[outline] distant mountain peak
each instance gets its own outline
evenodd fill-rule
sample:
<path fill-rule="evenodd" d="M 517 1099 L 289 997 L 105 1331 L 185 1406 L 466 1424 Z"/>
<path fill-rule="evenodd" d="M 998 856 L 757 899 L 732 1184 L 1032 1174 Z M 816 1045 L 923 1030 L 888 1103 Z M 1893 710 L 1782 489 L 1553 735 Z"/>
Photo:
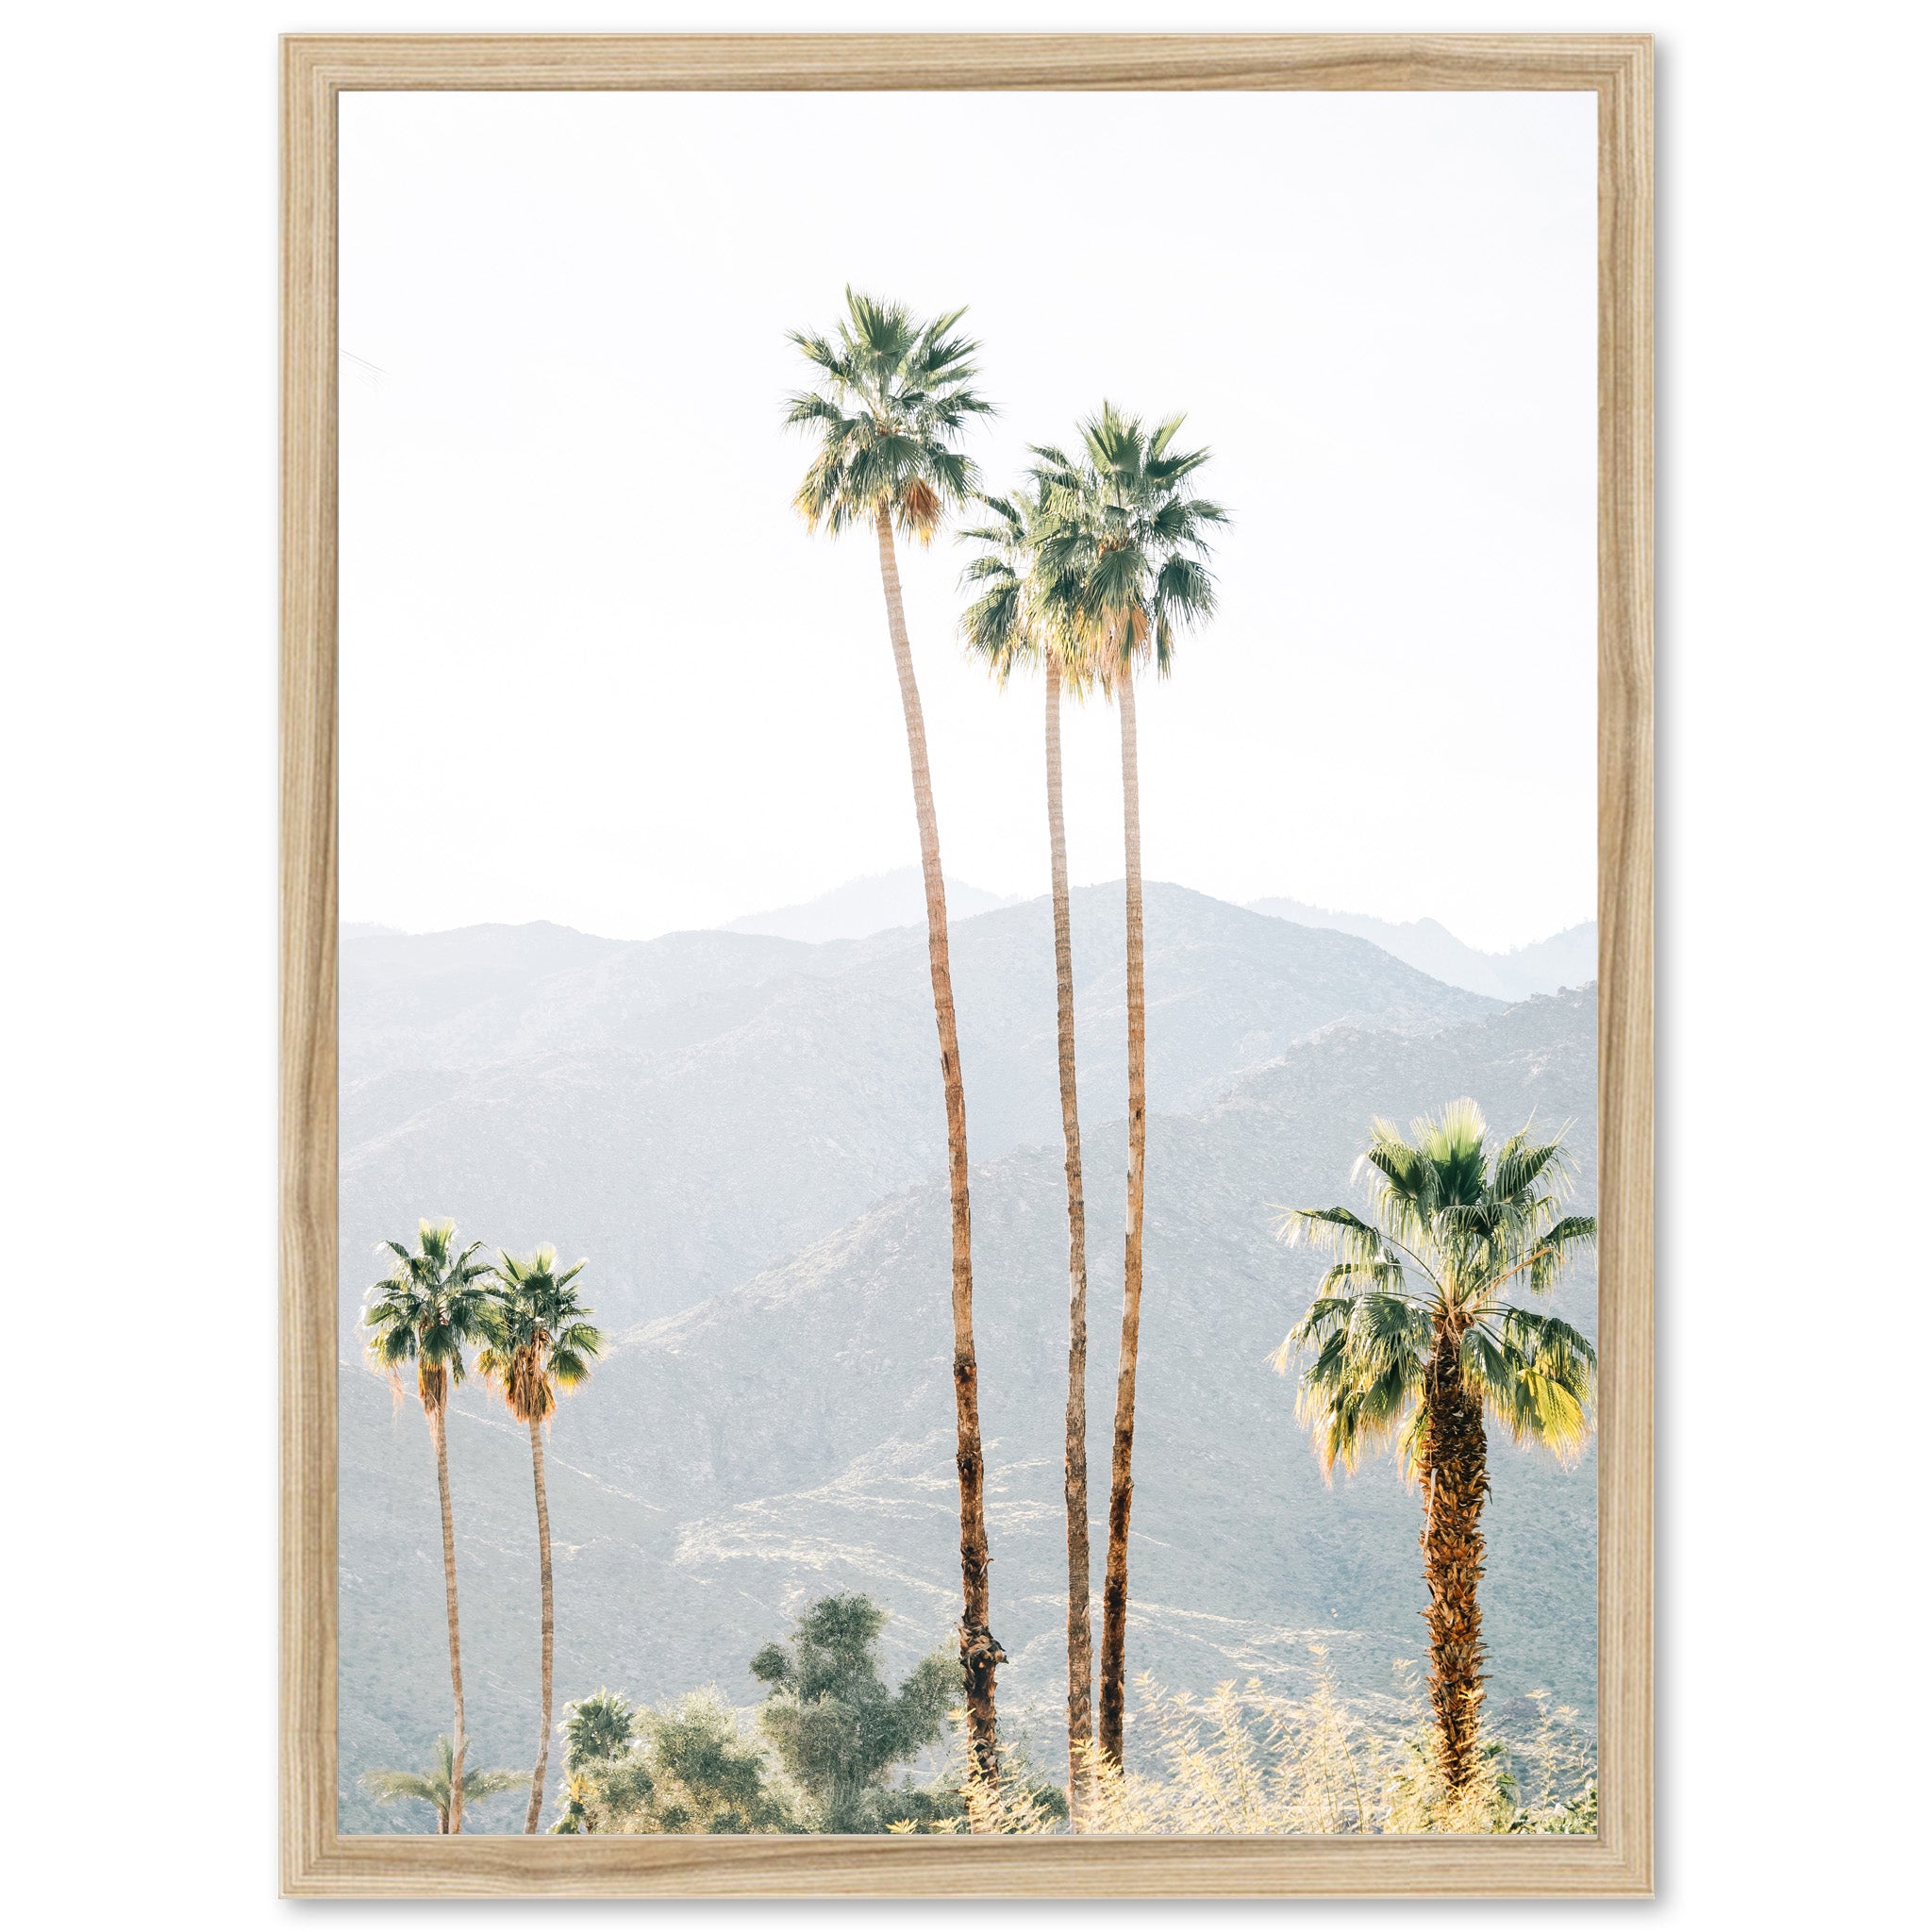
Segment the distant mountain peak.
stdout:
<path fill-rule="evenodd" d="M 809 901 L 746 915 L 724 924 L 720 930 L 804 941 L 811 943 L 863 939 L 892 928 L 921 924 L 924 918 L 924 880 L 920 867 L 911 865 L 849 881 Z M 1002 896 L 948 876 L 945 885 L 949 923 L 1019 903 L 1017 895 Z"/>

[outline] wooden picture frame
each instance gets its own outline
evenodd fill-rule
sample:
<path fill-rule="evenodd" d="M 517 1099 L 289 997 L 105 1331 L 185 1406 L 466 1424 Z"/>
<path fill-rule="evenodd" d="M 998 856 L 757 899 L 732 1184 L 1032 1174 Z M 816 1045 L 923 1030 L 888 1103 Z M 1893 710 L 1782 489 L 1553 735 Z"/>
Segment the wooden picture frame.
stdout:
<path fill-rule="evenodd" d="M 1647 36 L 292 36 L 283 42 L 281 814 L 281 1887 L 286 1895 L 1645 1895 L 1653 1884 L 1652 43 Z M 1594 1838 L 345 1837 L 337 1830 L 337 98 L 345 90 L 1580 90 L 1594 92 L 1599 109 L 1600 1831 Z"/>

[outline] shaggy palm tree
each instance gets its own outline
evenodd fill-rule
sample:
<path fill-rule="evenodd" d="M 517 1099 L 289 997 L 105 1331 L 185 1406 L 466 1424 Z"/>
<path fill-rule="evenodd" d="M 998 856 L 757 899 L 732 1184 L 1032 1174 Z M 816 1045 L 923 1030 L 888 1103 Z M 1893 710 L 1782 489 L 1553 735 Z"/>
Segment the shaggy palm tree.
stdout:
<path fill-rule="evenodd" d="M 1192 494 L 1192 478 L 1210 453 L 1172 448 L 1183 418 L 1172 418 L 1151 428 L 1104 403 L 1100 413 L 1081 425 L 1081 454 L 1076 460 L 1051 447 L 1036 447 L 1044 516 L 1038 546 L 1047 608 L 1063 626 L 1088 640 L 1092 670 L 1119 707 L 1124 808 L 1128 1105 L 1128 1161 L 1123 1319 L 1110 1479 L 1100 1681 L 1099 1749 L 1116 1766 L 1123 1762 L 1128 1544 L 1142 1265 L 1146 1131 L 1144 934 L 1135 676 L 1149 662 L 1165 676 L 1179 631 L 1211 615 L 1215 591 L 1207 565 L 1208 529 L 1226 520 L 1223 508 Z"/>
<path fill-rule="evenodd" d="M 1038 662 L 1043 671 L 1045 705 L 1045 769 L 1056 967 L 1059 1091 L 1062 1114 L 1069 1242 L 1069 1345 L 1064 1463 L 1068 1574 L 1067 1655 L 1068 1674 L 1069 1806 L 1072 1828 L 1078 1830 L 1091 1774 L 1093 1738 L 1090 1539 L 1086 1435 L 1087 1267 L 1084 1191 L 1078 1115 L 1070 903 L 1062 783 L 1061 710 L 1063 688 L 1082 696 L 1092 678 L 1086 641 L 1043 583 L 1039 543 L 1045 524 L 1040 495 L 1020 491 L 1008 498 L 986 497 L 993 521 L 961 534 L 982 547 L 965 571 L 965 581 L 980 591 L 961 621 L 968 650 L 984 660 L 1002 688 L 1015 668 Z"/>
<path fill-rule="evenodd" d="M 545 1245 L 523 1259 L 503 1254 L 494 1269 L 488 1312 L 489 1341 L 477 1359 L 478 1371 L 497 1388 L 512 1414 L 528 1427 L 531 1448 L 540 1562 L 541 1619 L 541 1709 L 539 1756 L 533 1774 L 525 1831 L 537 1832 L 547 1775 L 553 1701 L 554 1631 L 553 1569 L 542 1441 L 544 1424 L 556 1408 L 558 1389 L 572 1390 L 588 1378 L 591 1363 L 602 1350 L 604 1337 L 591 1323 L 573 1285 L 585 1262 L 558 1273 L 555 1249 Z"/>
<path fill-rule="evenodd" d="M 458 1828 L 462 1799 L 475 1802 L 521 1788 L 522 1772 L 504 1770 L 472 1772 L 460 1779 L 456 1769 L 456 1753 L 449 1736 L 439 1736 L 436 1741 L 436 1762 L 427 1772 L 414 1773 L 397 1770 L 374 1770 L 363 1774 L 362 1783 L 380 1803 L 391 1804 L 413 1798 L 430 1804 L 436 1814 L 438 1834 L 444 1835 Z"/>
<path fill-rule="evenodd" d="M 396 1268 L 372 1289 L 362 1321 L 372 1331 L 368 1352 L 399 1390 L 403 1365 L 416 1362 L 417 1388 L 434 1443 L 441 1524 L 449 1661 L 454 1707 L 453 1758 L 449 1831 L 460 1833 L 464 1795 L 465 1715 L 460 1656 L 455 1544 L 447 1451 L 446 1413 L 452 1389 L 464 1379 L 464 1344 L 487 1340 L 486 1264 L 475 1260 L 480 1241 L 458 1252 L 454 1221 L 420 1222 L 418 1246 L 413 1252 L 393 1240 L 383 1244 L 396 1257 Z"/>
<path fill-rule="evenodd" d="M 996 1762 L 995 1667 L 1004 1657 L 990 1628 L 989 1561 L 974 1339 L 966 1122 L 948 944 L 944 888 L 924 723 L 903 608 L 894 531 L 928 542 L 950 509 L 970 496 L 975 470 L 957 446 L 971 420 L 991 408 L 972 388 L 977 344 L 954 330 L 962 309 L 921 324 L 903 308 L 847 291 L 847 313 L 831 335 L 794 331 L 790 337 L 812 365 L 814 386 L 791 397 L 786 420 L 816 439 L 818 446 L 794 502 L 810 528 L 835 533 L 869 520 L 875 535 L 910 764 L 926 904 L 929 961 L 946 1114 L 952 1242 L 952 1309 L 963 1607 L 959 1639 L 971 1752 L 989 1776 Z"/>
<path fill-rule="evenodd" d="M 554 1835 L 593 1835 L 598 1829 L 601 1807 L 598 1780 L 604 1771 L 625 1757 L 637 1735 L 639 1716 L 624 1695 L 601 1689 L 591 1696 L 566 1705 L 564 1721 L 557 1727 L 564 1736 L 564 1772 L 559 1816 L 550 1828 Z"/>
<path fill-rule="evenodd" d="M 565 1738 L 565 1762 L 574 1772 L 612 1759 L 628 1748 L 636 1735 L 637 1714 L 624 1695 L 602 1688 L 596 1693 L 567 1705 L 565 1721 L 558 1726 Z"/>
<path fill-rule="evenodd" d="M 1337 1255 L 1307 1310 L 1274 1357 L 1278 1368 L 1306 1354 L 1296 1411 L 1311 1429 L 1325 1473 L 1393 1441 L 1424 1497 L 1422 1539 L 1431 1650 L 1429 1692 L 1440 1738 L 1442 1776 L 1455 1792 L 1475 1774 L 1484 1657 L 1477 1591 L 1485 1555 L 1479 1517 L 1488 1490 L 1486 1414 L 1516 1439 L 1573 1457 L 1588 1439 L 1594 1392 L 1595 1351 L 1568 1323 L 1503 1298 L 1512 1284 L 1547 1293 L 1571 1257 L 1595 1241 L 1595 1219 L 1559 1213 L 1569 1169 L 1559 1140 L 1531 1141 L 1527 1126 L 1489 1152 L 1485 1119 L 1472 1099 L 1412 1124 L 1408 1141 L 1379 1119 L 1355 1171 L 1373 1190 L 1373 1224 L 1342 1207 L 1296 1210 L 1282 1223 L 1287 1239 L 1314 1241 Z"/>

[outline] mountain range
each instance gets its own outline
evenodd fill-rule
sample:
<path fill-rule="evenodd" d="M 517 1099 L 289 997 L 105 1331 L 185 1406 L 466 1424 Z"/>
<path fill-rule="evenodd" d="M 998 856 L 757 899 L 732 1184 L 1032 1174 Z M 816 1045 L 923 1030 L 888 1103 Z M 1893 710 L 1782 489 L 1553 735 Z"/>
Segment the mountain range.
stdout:
<path fill-rule="evenodd" d="M 1275 896 L 1248 901 L 1246 908 L 1299 924 L 1364 938 L 1406 963 L 1449 985 L 1508 1001 L 1592 982 L 1596 972 L 1597 927 L 1586 921 L 1546 939 L 1505 952 L 1485 952 L 1469 945 L 1433 918 L 1399 922 L 1316 906 L 1291 897 Z M 924 883 L 919 868 L 908 866 L 848 882 L 811 900 L 728 921 L 719 930 L 796 940 L 813 943 L 870 938 L 893 928 L 924 927 Z M 949 920 L 955 922 L 1022 902 L 1017 896 L 1001 896 L 961 880 L 946 879 Z M 369 923 L 344 924 L 344 938 L 400 936 L 398 928 Z"/>
<path fill-rule="evenodd" d="M 920 867 L 908 866 L 850 881 L 809 901 L 727 921 L 722 930 L 792 939 L 816 943 L 836 940 L 867 938 L 892 927 L 924 924 L 925 914 L 924 877 Z M 999 895 L 950 877 L 945 882 L 949 923 L 1021 902 L 1016 897 Z"/>
<path fill-rule="evenodd" d="M 363 1365 L 352 1325 L 381 1239 L 450 1213 L 467 1237 L 590 1257 L 583 1284 L 615 1344 L 552 1431 L 560 1700 L 608 1684 L 653 1701 L 711 1680 L 741 1705 L 758 1700 L 747 1661 L 806 1602 L 835 1588 L 867 1589 L 892 1612 L 887 1650 L 901 1668 L 946 1639 L 958 1597 L 943 1128 L 921 929 L 812 943 L 768 934 L 705 932 L 629 943 L 531 924 L 344 938 L 342 949 L 341 1730 L 345 1829 L 397 1828 L 354 1784 L 362 1769 L 418 1762 L 448 1718 L 434 1473 L 423 1418 Z M 1305 1305 L 1318 1264 L 1274 1237 L 1280 1208 L 1341 1200 L 1371 1115 L 1408 1116 L 1471 1092 L 1499 1126 L 1568 1122 L 1583 1201 L 1595 1195 L 1595 997 L 1590 989 L 1510 1005 L 1431 978 L 1368 941 L 1157 884 L 1147 890 L 1150 1119 L 1146 1289 L 1136 1473 L 1130 1668 L 1195 1690 L 1230 1676 L 1306 1683 L 1317 1643 L 1352 1694 L 1389 1697 L 1396 1660 L 1422 1652 L 1419 1504 L 1386 1462 L 1325 1486 L 1268 1355 Z M 956 919 L 952 938 L 974 1178 L 975 1286 L 1004 1724 L 1051 1764 L 1063 1690 L 1064 1525 L 1060 1491 L 1066 1280 L 1049 908 L 1039 900 Z M 457 1400 L 451 1432 L 474 1763 L 528 1764 L 536 1716 L 535 1561 L 526 1439 L 474 1383 Z M 1487 1607 L 1496 1708 L 1542 1686 L 1587 1710 L 1594 1704 L 1594 1463 L 1568 1470 L 1497 1447 Z M 1119 1309 L 1124 1012 L 1119 884 L 1074 894 L 1074 934 L 1093 1298 L 1091 1403 L 1100 1517 Z M 1563 1312 L 1593 1328 L 1593 1277 L 1585 1270 L 1558 1294 Z"/>
<path fill-rule="evenodd" d="M 1434 919 L 1397 922 L 1315 907 L 1289 897 L 1270 897 L 1248 902 L 1249 909 L 1306 925 L 1349 933 L 1368 940 L 1394 957 L 1444 982 L 1508 1001 L 1594 982 L 1599 940 L 1595 921 L 1584 922 L 1546 939 L 1503 953 L 1483 952 L 1467 944 Z"/>

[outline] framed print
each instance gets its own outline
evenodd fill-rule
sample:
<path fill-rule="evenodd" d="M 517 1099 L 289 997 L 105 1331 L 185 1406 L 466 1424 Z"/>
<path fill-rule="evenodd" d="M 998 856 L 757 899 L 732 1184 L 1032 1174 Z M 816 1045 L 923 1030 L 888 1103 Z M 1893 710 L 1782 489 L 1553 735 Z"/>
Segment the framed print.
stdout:
<path fill-rule="evenodd" d="M 284 42 L 282 1888 L 291 1895 L 1632 1895 L 1651 1889 L 1651 47 L 1646 37 L 363 37 Z"/>

